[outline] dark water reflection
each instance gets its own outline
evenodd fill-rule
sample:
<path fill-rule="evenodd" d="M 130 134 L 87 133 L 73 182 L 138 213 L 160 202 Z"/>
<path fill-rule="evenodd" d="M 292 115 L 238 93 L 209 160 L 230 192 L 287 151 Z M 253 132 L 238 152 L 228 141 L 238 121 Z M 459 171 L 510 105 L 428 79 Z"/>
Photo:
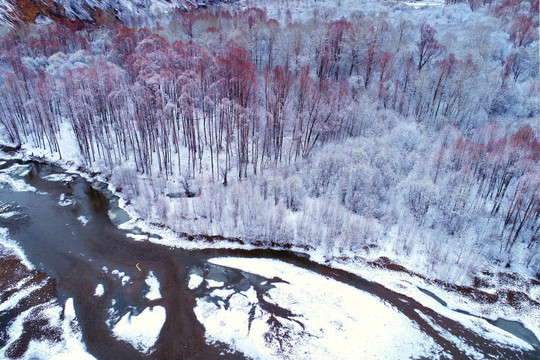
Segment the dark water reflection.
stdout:
<path fill-rule="evenodd" d="M 65 173 L 61 168 L 36 162 L 9 160 L 0 166 L 0 171 L 16 163 L 27 164 L 31 170 L 22 178 L 39 192 L 14 192 L 7 188 L 0 188 L 0 201 L 17 205 L 26 216 L 25 221 L 0 219 L 0 227 L 8 227 L 11 237 L 17 241 L 24 250 L 29 260 L 41 270 L 57 280 L 60 304 L 72 296 L 88 351 L 99 359 L 137 359 L 141 358 L 184 359 L 243 358 L 242 354 L 230 353 L 223 354 L 223 346 L 205 344 L 204 329 L 197 320 L 193 311 L 197 297 L 208 295 L 206 289 L 191 290 L 186 286 L 191 272 L 223 282 L 239 291 L 247 290 L 251 286 L 263 291 L 272 286 L 271 282 L 263 282 L 263 278 L 240 271 L 209 264 L 206 259 L 223 256 L 265 257 L 278 259 L 320 273 L 369 292 L 390 303 L 414 321 L 454 358 L 465 358 L 463 353 L 453 344 L 446 340 L 417 313 L 420 312 L 434 319 L 437 325 L 460 337 L 465 337 L 467 343 L 489 356 L 508 359 L 538 359 L 539 352 L 527 353 L 520 350 L 503 348 L 467 330 L 460 325 L 437 314 L 411 299 L 349 273 L 314 263 L 305 257 L 287 251 L 209 249 L 188 251 L 146 242 L 138 242 L 126 237 L 127 232 L 115 226 L 127 219 L 125 213 L 117 212 L 114 223 L 108 215 L 109 210 L 115 210 L 117 201 L 103 184 L 92 184 L 77 175 L 69 182 L 43 180 L 46 175 Z M 141 354 L 130 345 L 113 337 L 107 321 L 111 307 L 120 316 L 131 310 L 137 314 L 147 306 L 165 306 L 167 317 L 152 355 Z M 161 299 L 149 300 L 143 297 L 148 288 L 144 281 L 152 270 L 161 285 Z M 124 272 L 131 280 L 123 287 L 120 278 L 111 274 L 112 269 Z M 105 294 L 101 297 L 93 296 L 97 284 L 104 284 Z M 58 205 L 61 197 L 74 203 L 66 206 Z M 82 216 L 89 222 L 85 225 L 78 218 Z"/>

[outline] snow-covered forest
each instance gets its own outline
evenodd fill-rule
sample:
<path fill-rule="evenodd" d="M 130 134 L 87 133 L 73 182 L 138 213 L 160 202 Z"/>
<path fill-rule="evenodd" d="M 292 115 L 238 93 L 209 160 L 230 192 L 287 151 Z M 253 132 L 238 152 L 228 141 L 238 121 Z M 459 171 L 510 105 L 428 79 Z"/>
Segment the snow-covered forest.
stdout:
<path fill-rule="evenodd" d="M 533 275 L 540 272 L 540 94 L 538 20 L 539 0 L 502 0 L 428 5 L 394 2 L 353 5 L 344 0 L 335 3 L 345 11 L 301 0 L 284 2 L 266 0 L 186 12 L 172 12 L 105 26 L 80 22 L 65 25 L 44 21 L 24 27 L 0 29 L 0 132 L 6 144 L 23 146 L 28 154 L 43 155 L 99 173 L 112 183 L 143 219 L 185 234 L 221 235 L 263 246 L 291 246 L 318 251 L 329 256 L 384 256 L 428 276 L 459 283 L 467 282 L 488 263 L 515 268 Z"/>

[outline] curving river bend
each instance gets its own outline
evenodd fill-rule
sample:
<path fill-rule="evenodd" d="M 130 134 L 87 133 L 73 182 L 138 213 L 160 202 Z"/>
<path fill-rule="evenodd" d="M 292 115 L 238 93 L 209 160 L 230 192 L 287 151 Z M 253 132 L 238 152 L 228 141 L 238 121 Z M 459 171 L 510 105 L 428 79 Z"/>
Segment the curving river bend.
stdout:
<path fill-rule="evenodd" d="M 200 286 L 194 289 L 188 287 L 190 275 L 197 274 L 204 278 L 223 282 L 227 288 L 239 291 L 252 287 L 264 302 L 263 294 L 274 286 L 271 280 L 235 269 L 222 267 L 208 262 L 211 258 L 232 256 L 239 257 L 277 259 L 303 269 L 312 271 L 369 293 L 395 308 L 413 322 L 443 350 L 438 354 L 430 354 L 428 358 L 441 357 L 460 359 L 468 358 L 467 354 L 439 330 L 458 338 L 487 358 L 510 359 L 540 359 L 540 351 L 506 346 L 486 338 L 456 322 L 437 313 L 411 298 L 347 272 L 330 268 L 311 261 L 306 257 L 288 251 L 214 249 L 186 250 L 164 246 L 155 243 L 134 241 L 126 236 L 127 232 L 115 226 L 127 216 L 115 207 L 116 200 L 101 184 L 91 184 L 80 176 L 72 175 L 68 181 L 46 181 L 47 176 L 64 174 L 64 170 L 58 167 L 33 161 L 6 160 L 0 162 L 0 171 L 19 165 L 28 170 L 10 175 L 33 187 L 38 191 L 16 192 L 9 187 L 0 187 L 0 201 L 16 210 L 21 215 L 0 220 L 0 227 L 8 228 L 10 235 L 22 248 L 28 259 L 37 269 L 53 279 L 54 294 L 60 304 L 72 298 L 85 345 L 89 353 L 99 359 L 182 359 L 245 358 L 239 353 L 224 351 L 227 345 L 209 344 L 205 341 L 205 329 L 198 320 L 193 310 L 197 304 L 197 299 L 210 295 L 211 290 Z M 166 319 L 151 354 L 142 353 L 129 344 L 113 336 L 108 321 L 112 309 L 120 315 L 129 311 L 136 313 L 149 306 L 161 306 L 166 309 Z M 16 307 L 0 313 L 0 349 L 8 342 L 6 328 L 20 309 Z M 152 301 L 141 295 L 149 289 L 145 281 L 150 270 L 159 281 L 161 297 Z M 110 272 L 114 269 L 130 277 L 127 285 Z M 268 312 L 283 313 L 284 309 L 268 302 L 265 307 Z M 93 296 L 97 284 L 104 284 L 103 296 Z M 30 327 L 25 336 L 39 338 Z M 115 221 L 111 221 L 111 210 Z"/>

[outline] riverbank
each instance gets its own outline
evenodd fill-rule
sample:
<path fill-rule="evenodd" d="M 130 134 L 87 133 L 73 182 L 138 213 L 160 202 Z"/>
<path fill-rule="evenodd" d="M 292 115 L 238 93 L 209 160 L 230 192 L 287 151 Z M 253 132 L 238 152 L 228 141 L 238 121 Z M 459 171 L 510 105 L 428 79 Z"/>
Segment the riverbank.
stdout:
<path fill-rule="evenodd" d="M 0 354 L 4 355 L 9 358 L 44 358 L 57 360 L 70 359 L 91 360 L 95 358 L 88 353 L 82 339 L 81 330 L 76 317 L 72 297 L 61 303 L 57 297 L 57 281 L 41 271 L 37 270 L 28 261 L 19 247 L 10 241 L 4 228 L 0 228 L 0 323 Z"/>
<path fill-rule="evenodd" d="M 340 256 L 331 256 L 319 250 L 284 245 L 280 246 L 261 244 L 276 249 L 285 249 L 305 254 L 318 263 L 359 275 L 368 280 L 381 284 L 391 290 L 417 300 L 423 305 L 460 323 L 473 331 L 485 333 L 487 329 L 493 340 L 513 346 L 527 347 L 523 340 L 509 335 L 492 324 L 499 318 L 521 322 L 529 329 L 536 332 L 536 336 L 528 341 L 534 344 L 536 340 L 540 326 L 538 322 L 540 309 L 537 298 L 540 292 L 540 284 L 533 279 L 526 279 L 518 274 L 507 272 L 486 272 L 482 277 L 475 280 L 479 286 L 475 287 L 460 286 L 441 282 L 410 271 L 404 267 L 374 253 L 369 257 L 360 257 L 352 253 L 345 253 Z M 158 224 L 153 224 L 138 218 L 132 204 L 120 198 L 118 205 L 126 210 L 133 218 L 120 226 L 133 233 L 130 237 L 135 241 L 148 241 L 163 245 L 188 249 L 224 248 L 235 249 L 256 249 L 256 246 L 244 242 L 240 239 L 228 239 L 224 237 L 179 234 Z M 76 172 L 91 180 L 99 179 L 99 175 L 86 172 L 81 167 L 55 160 L 55 164 L 68 167 L 70 172 Z M 516 324 L 514 332 L 519 333 L 519 325 Z M 109 189 L 115 191 L 109 183 Z"/>

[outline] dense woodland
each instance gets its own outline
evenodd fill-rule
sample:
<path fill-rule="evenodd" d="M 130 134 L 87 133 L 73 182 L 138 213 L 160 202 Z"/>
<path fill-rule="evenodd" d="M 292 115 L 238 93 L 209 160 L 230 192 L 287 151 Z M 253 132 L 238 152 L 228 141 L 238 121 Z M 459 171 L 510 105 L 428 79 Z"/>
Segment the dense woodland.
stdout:
<path fill-rule="evenodd" d="M 263 9 L 223 7 L 169 15 L 128 26 L 79 24 L 68 26 L 50 23 L 3 29 L 0 44 L 0 131 L 8 142 L 29 147 L 40 147 L 62 158 L 67 138 L 74 135 L 81 157 L 68 159 L 102 172 L 134 205 L 143 218 L 182 232 L 240 237 L 246 240 L 297 245 L 323 251 L 330 255 L 379 253 L 395 258 L 421 272 L 452 281 L 465 281 L 486 263 L 528 268 L 534 274 L 540 272 L 540 190 L 538 1 L 497 0 L 491 3 L 448 4 L 440 9 L 422 11 L 396 3 L 379 12 L 355 11 L 342 18 L 316 11 L 300 20 L 288 11 L 272 20 Z M 181 192 L 185 197 L 167 196 Z"/>

